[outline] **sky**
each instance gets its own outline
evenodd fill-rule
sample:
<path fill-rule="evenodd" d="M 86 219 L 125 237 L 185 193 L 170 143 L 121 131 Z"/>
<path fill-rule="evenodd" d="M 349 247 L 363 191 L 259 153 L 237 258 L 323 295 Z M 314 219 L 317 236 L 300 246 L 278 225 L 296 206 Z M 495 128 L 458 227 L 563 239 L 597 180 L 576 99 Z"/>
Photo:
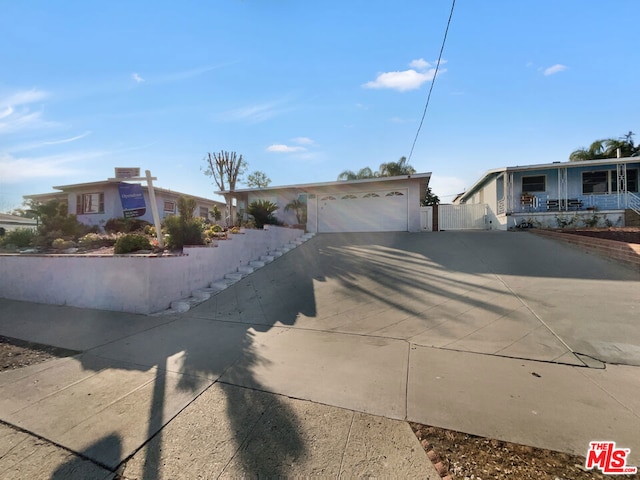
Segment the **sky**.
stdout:
<path fill-rule="evenodd" d="M 437 76 L 433 79 L 452 3 L 448 0 L 325 0 L 316 2 L 286 0 L 146 1 L 0 1 L 0 212 L 20 207 L 23 195 L 52 192 L 54 186 L 104 180 L 114 175 L 114 167 L 139 167 L 157 177 L 156 186 L 218 200 L 213 180 L 203 174 L 207 152 L 236 151 L 248 164 L 248 172 L 265 171 L 273 186 L 332 181 L 343 171 L 371 167 L 410 156 L 409 163 L 419 172 L 432 172 L 431 187 L 445 204 L 474 183 L 487 169 L 567 160 L 571 152 L 601 138 L 618 138 L 630 131 L 640 131 L 638 107 L 640 96 L 637 20 L 640 9 L 637 0 L 457 0 Z M 420 132 L 416 137 L 432 82 L 433 90 Z"/>

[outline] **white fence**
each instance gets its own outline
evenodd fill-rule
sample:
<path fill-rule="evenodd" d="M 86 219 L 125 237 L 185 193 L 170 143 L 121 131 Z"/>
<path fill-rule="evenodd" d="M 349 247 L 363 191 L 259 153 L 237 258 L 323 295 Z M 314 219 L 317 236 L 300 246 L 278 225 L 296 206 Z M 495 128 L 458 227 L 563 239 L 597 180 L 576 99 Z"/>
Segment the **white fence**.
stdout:
<path fill-rule="evenodd" d="M 488 228 L 487 219 L 487 206 L 484 204 L 474 204 L 452 205 L 438 205 L 438 230 L 468 230 L 472 229 L 481 230 Z M 433 217 L 433 207 L 421 207 L 420 211 L 421 231 L 432 231 Z"/>
<path fill-rule="evenodd" d="M 461 205 L 439 205 L 438 218 L 438 222 L 439 230 L 457 230 L 480 229 L 487 229 L 487 223 L 486 219 L 487 211 L 487 206 L 484 204 L 463 204 Z"/>

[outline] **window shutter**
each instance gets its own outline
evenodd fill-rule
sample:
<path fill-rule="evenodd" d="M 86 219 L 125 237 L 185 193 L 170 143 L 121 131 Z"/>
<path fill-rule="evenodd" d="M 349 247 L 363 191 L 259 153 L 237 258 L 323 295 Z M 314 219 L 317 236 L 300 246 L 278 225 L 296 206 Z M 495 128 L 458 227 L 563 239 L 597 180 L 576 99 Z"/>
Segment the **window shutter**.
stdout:
<path fill-rule="evenodd" d="M 100 213 L 104 213 L 104 193 L 102 192 L 100 193 L 99 194 L 99 208 L 98 212 Z"/>
<path fill-rule="evenodd" d="M 79 215 L 83 213 L 82 197 L 81 195 L 77 195 L 76 198 L 76 214 Z"/>

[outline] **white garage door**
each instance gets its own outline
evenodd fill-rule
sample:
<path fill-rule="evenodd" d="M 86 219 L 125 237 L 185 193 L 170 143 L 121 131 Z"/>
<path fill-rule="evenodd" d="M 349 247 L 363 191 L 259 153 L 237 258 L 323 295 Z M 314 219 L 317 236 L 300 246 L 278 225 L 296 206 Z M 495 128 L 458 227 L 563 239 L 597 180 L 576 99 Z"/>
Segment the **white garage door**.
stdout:
<path fill-rule="evenodd" d="M 408 193 L 406 189 L 380 191 L 354 192 L 343 194 L 317 195 L 318 207 L 318 232 L 361 232 L 384 231 L 408 231 L 408 208 Z"/>

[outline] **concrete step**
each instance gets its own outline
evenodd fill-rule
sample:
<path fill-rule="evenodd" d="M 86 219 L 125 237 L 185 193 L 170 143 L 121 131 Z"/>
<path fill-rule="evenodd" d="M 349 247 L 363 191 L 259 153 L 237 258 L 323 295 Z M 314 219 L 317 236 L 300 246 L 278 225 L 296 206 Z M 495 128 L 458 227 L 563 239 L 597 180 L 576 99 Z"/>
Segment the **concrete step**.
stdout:
<path fill-rule="evenodd" d="M 265 255 L 260 257 L 260 261 L 266 263 L 264 264 L 272 262 L 275 258 L 274 256 L 270 255 Z"/>
<path fill-rule="evenodd" d="M 241 279 L 246 275 L 240 272 L 231 272 L 233 273 L 228 273 L 223 277 L 226 279 L 237 281 L 241 280 Z"/>
<path fill-rule="evenodd" d="M 246 275 L 247 275 L 254 272 L 255 269 L 251 266 L 249 265 L 246 265 L 238 267 L 238 272 L 243 274 Z"/>
<path fill-rule="evenodd" d="M 192 297 L 193 297 L 202 301 L 208 300 L 211 296 L 214 290 L 210 289 L 200 289 L 192 292 Z"/>
<path fill-rule="evenodd" d="M 230 286 L 231 284 L 236 283 L 231 281 L 225 280 L 219 280 L 221 281 L 213 282 L 211 284 L 211 288 L 215 290 L 217 292 L 216 293 L 224 290 Z"/>
<path fill-rule="evenodd" d="M 255 269 L 261 268 L 265 266 L 266 262 L 264 261 L 258 260 L 254 260 L 256 261 L 251 261 L 249 262 L 249 266 L 253 267 Z"/>

